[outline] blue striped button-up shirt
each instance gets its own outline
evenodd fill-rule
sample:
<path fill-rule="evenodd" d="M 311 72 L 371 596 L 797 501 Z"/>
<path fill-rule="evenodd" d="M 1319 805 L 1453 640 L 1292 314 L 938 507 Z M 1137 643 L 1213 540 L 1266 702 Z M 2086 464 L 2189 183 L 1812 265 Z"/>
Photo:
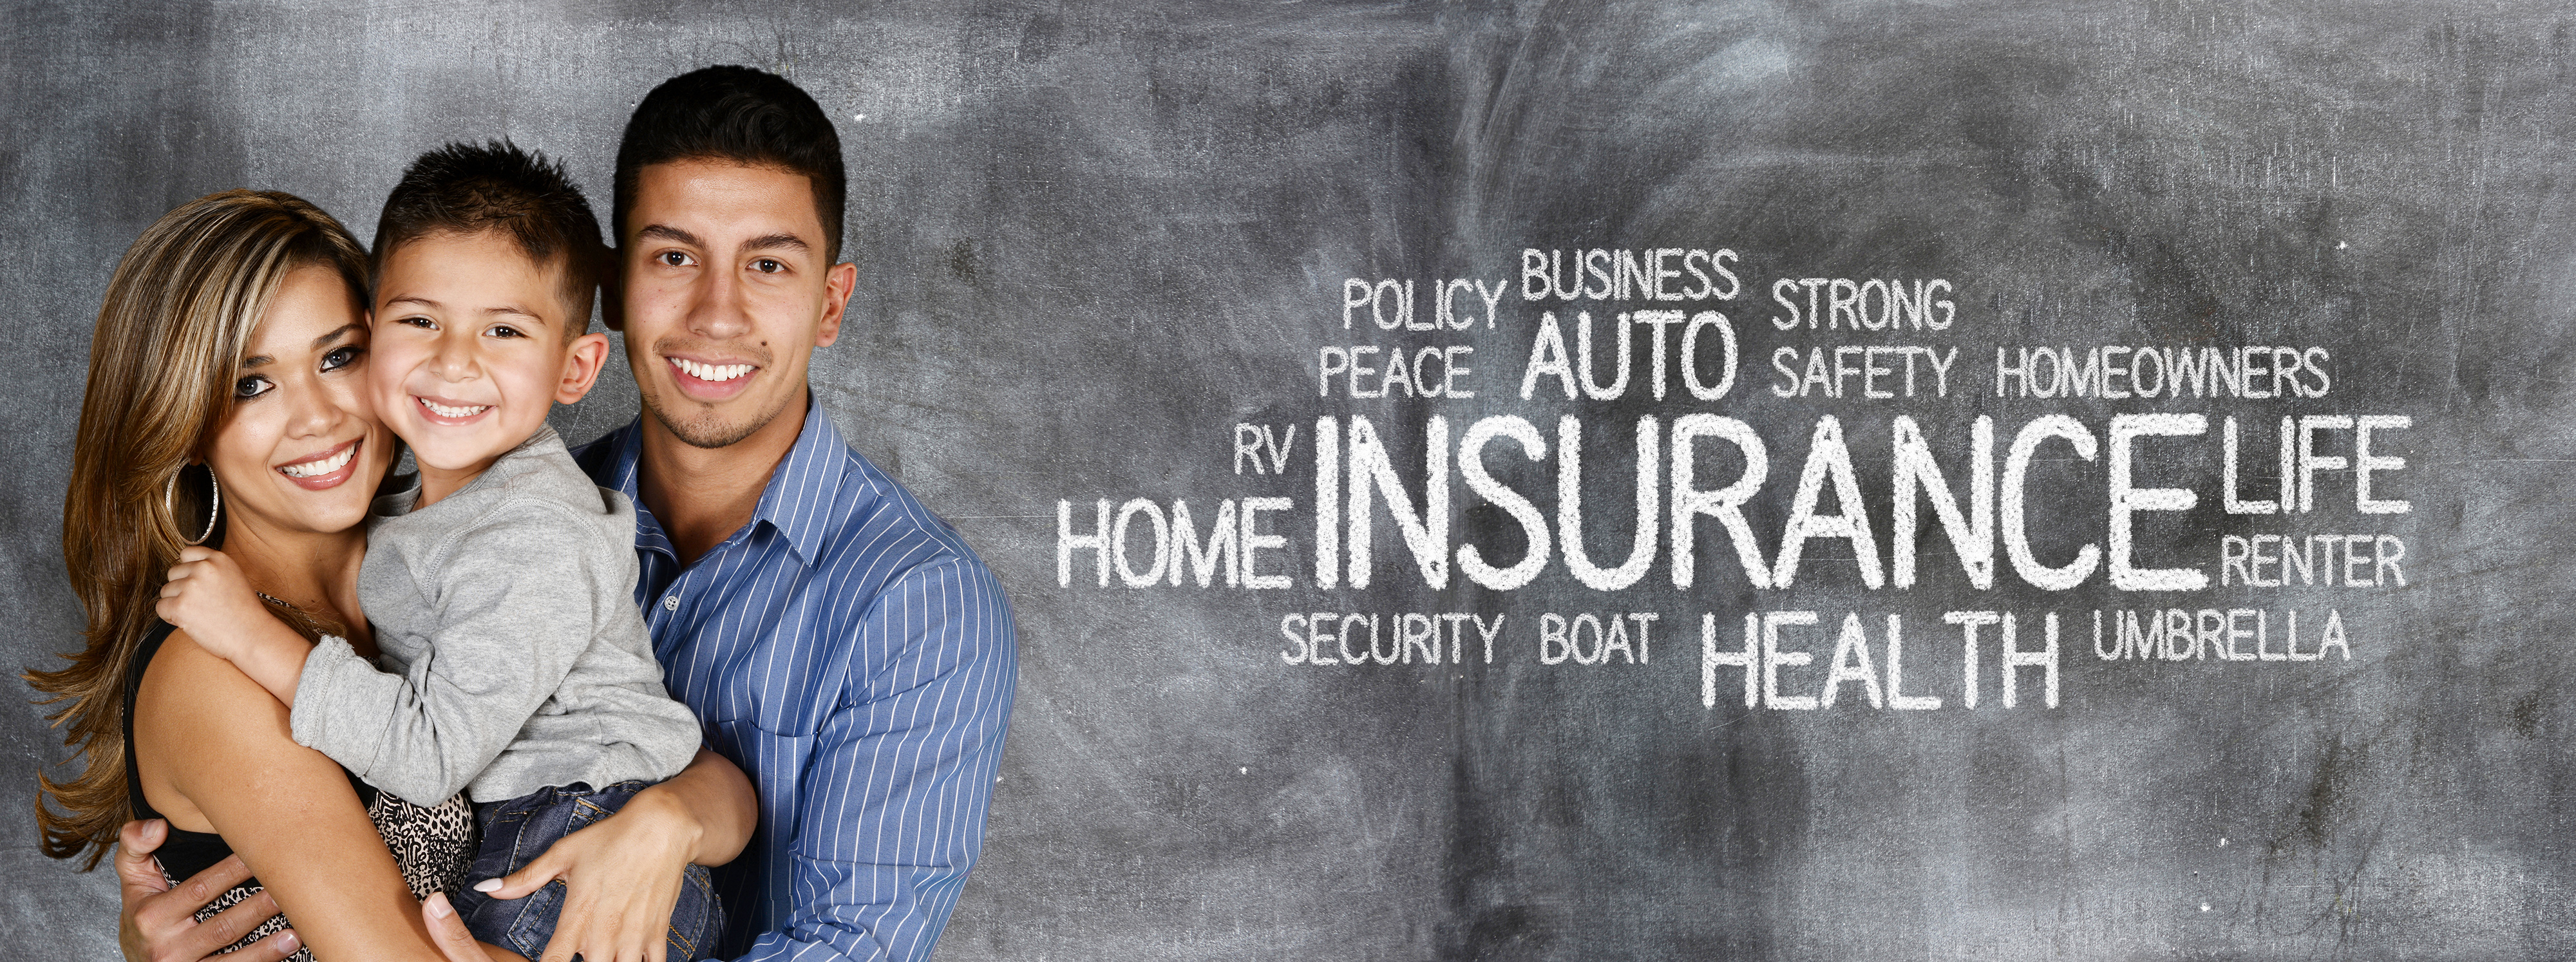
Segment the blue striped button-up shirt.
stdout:
<path fill-rule="evenodd" d="M 635 498 L 641 572 L 636 590 L 671 692 L 698 714 L 709 746 L 737 763 L 759 793 L 760 823 L 743 855 L 715 872 L 728 919 L 721 955 L 746 959 L 919 959 L 928 956 L 978 852 L 1017 679 L 1013 615 L 993 575 L 953 530 L 854 450 L 811 399 L 799 438 L 767 483 L 751 522 L 684 568 L 659 523 L 637 496 L 640 420 L 587 445 L 575 455 L 596 482 Z"/>

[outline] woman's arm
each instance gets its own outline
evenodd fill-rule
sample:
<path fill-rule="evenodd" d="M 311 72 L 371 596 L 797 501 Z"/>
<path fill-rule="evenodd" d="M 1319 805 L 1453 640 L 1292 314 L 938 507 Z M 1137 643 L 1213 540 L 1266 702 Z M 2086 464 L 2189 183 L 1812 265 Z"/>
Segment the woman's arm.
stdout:
<path fill-rule="evenodd" d="M 147 797 L 176 828 L 220 833 L 297 927 L 300 938 L 321 957 L 439 961 L 413 899 L 342 769 L 319 753 L 294 744 L 289 735 L 287 709 L 261 687 L 181 634 L 173 633 L 145 673 L 134 704 L 137 763 Z"/>
<path fill-rule="evenodd" d="M 641 791 L 615 814 L 563 838 L 517 873 L 481 884 L 484 890 L 503 900 L 524 897 L 560 877 L 568 890 L 546 958 L 567 958 L 576 951 L 584 958 L 647 958 L 662 945 L 662 932 L 679 897 L 681 872 L 688 864 L 721 865 L 733 859 L 747 844 L 757 821 L 757 800 L 750 782 L 733 762 L 704 747 L 678 776 Z M 444 924 L 442 917 L 429 916 L 434 932 Z"/>

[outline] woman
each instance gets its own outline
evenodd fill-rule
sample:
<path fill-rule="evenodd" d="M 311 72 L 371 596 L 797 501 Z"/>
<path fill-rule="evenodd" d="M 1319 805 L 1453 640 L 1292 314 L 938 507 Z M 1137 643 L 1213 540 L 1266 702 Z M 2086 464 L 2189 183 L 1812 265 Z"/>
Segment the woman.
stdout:
<path fill-rule="evenodd" d="M 127 818 L 166 818 L 169 831 L 158 852 L 168 881 L 189 877 L 237 853 L 285 916 L 307 921 L 296 934 L 272 937 L 278 917 L 234 944 L 301 938 L 307 952 L 327 957 L 438 959 L 416 897 L 454 885 L 472 851 L 470 813 L 459 798 L 426 810 L 369 789 L 320 754 L 293 744 L 284 706 L 153 614 L 169 569 L 216 544 L 282 619 L 311 637 L 339 633 L 367 653 L 372 640 L 353 596 L 368 501 L 393 458 L 393 441 L 368 410 L 359 387 L 365 358 L 364 253 L 342 227 L 314 206 L 284 194 L 235 191 L 199 199 L 162 217 L 134 244 L 118 267 L 97 324 L 65 518 L 65 561 L 88 618 L 87 645 L 62 671 L 29 673 L 30 683 L 61 700 L 83 768 L 72 780 L 41 780 L 52 806 L 38 809 L 48 855 L 97 862 Z M 722 861 L 749 836 L 748 782 L 704 752 L 663 801 L 618 829 L 663 843 L 631 847 L 681 858 Z M 557 867 L 576 892 L 656 891 L 628 854 Z M 590 959 L 642 958 L 650 931 L 576 931 Z M 247 882 L 193 913 L 198 919 L 264 894 Z M 706 820 L 672 816 L 689 805 L 716 810 Z"/>

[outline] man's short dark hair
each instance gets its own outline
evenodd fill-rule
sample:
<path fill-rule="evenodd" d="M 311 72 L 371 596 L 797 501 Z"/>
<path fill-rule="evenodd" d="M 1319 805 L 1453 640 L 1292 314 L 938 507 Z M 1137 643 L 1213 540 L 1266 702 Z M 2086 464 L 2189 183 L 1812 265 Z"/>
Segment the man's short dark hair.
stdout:
<path fill-rule="evenodd" d="M 652 164 L 714 158 L 803 175 L 809 180 L 823 231 L 826 262 L 838 260 L 842 236 L 846 181 L 837 130 L 811 96 L 784 78 L 748 66 L 712 66 L 675 77 L 654 88 L 637 106 L 624 131 L 616 160 L 613 187 L 612 226 L 617 244 L 625 243 L 640 170 Z"/>
<path fill-rule="evenodd" d="M 424 153 L 412 163 L 386 200 L 370 255 L 370 286 L 380 283 L 387 258 L 398 245 L 435 234 L 498 231 L 510 238 L 537 265 L 562 264 L 565 298 L 573 316 L 567 317 L 563 339 L 567 341 L 587 330 L 592 296 L 600 281 L 607 257 L 593 210 L 561 164 L 502 139 L 477 145 L 458 142 Z"/>

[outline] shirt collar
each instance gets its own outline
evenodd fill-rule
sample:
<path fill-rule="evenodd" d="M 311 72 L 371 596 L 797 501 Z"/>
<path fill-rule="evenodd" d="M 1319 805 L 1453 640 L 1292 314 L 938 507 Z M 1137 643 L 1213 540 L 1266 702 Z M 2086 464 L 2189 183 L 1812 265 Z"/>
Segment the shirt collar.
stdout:
<path fill-rule="evenodd" d="M 810 391 L 806 415 L 795 443 L 770 476 L 753 516 L 752 524 L 767 523 L 785 537 L 801 561 L 809 565 L 821 557 L 842 506 L 840 492 L 849 461 L 850 447 Z M 638 485 L 642 411 L 621 433 L 610 474 L 616 488 L 634 501 L 639 515 L 638 546 L 675 554 L 661 525 L 640 500 Z"/>
<path fill-rule="evenodd" d="M 851 448 L 809 390 L 806 415 L 795 444 L 773 472 L 753 517 L 767 521 L 785 536 L 802 561 L 809 565 L 819 560 L 845 506 L 840 492 L 851 461 Z"/>

